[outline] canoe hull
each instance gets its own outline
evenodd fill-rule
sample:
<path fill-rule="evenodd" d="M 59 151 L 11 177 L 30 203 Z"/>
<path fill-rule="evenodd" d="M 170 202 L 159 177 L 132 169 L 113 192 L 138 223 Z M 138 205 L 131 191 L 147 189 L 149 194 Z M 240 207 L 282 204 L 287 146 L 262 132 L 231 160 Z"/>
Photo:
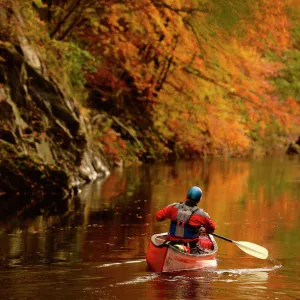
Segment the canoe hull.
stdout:
<path fill-rule="evenodd" d="M 217 249 L 217 245 L 212 236 L 209 237 L 213 243 L 213 250 L 209 251 L 206 253 L 198 255 L 185 253 L 172 246 L 168 245 L 164 245 L 163 243 L 167 236 L 167 232 L 163 234 L 159 234 L 152 237 L 147 250 L 146 256 L 146 260 L 150 269 L 156 272 L 170 272 L 175 271 L 195 269 L 204 268 L 212 268 L 217 266 L 216 255 Z"/>
<path fill-rule="evenodd" d="M 156 272 L 162 272 L 163 268 L 164 270 L 165 258 L 166 258 L 169 247 L 157 247 L 151 242 L 150 241 L 146 255 L 146 260 L 150 269 L 155 271 Z"/>

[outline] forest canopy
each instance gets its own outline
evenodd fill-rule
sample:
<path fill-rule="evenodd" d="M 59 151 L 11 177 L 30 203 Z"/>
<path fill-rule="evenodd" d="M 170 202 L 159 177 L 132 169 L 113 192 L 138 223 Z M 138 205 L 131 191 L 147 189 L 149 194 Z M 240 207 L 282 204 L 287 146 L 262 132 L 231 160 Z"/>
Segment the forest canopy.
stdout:
<path fill-rule="evenodd" d="M 259 0 L 251 1 L 225 0 L 107 0 L 103 1 L 89 0 L 5 0 L 0 4 L 7 9 L 6 24 L 0 31 L 0 40 L 14 43 L 18 30 L 9 13 L 19 10 L 27 22 L 19 25 L 24 34 L 39 51 L 52 76 L 64 72 L 63 81 L 80 104 L 83 116 L 92 122 L 94 138 L 100 142 L 104 152 L 113 159 L 143 160 L 160 158 L 217 155 L 239 156 L 252 154 L 263 155 L 285 145 L 299 135 L 300 67 L 300 0 Z"/>

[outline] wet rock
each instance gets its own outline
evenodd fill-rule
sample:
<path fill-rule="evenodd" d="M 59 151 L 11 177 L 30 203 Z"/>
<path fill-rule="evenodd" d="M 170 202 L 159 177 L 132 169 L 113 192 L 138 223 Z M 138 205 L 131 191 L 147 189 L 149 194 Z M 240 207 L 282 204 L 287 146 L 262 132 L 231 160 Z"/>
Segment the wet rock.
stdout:
<path fill-rule="evenodd" d="M 0 140 L 1 154 L 0 169 L 1 187 L 6 191 L 14 192 L 16 194 L 23 194 L 35 196 L 36 195 L 53 194 L 65 197 L 69 194 L 70 186 L 68 173 L 56 166 L 43 163 L 33 156 L 22 154 L 21 155 L 16 151 L 12 145 Z"/>
<path fill-rule="evenodd" d="M 300 155 L 300 136 L 297 141 L 293 143 L 290 143 L 287 149 L 286 153 L 290 155 Z"/>
<path fill-rule="evenodd" d="M 287 151 L 286 153 L 290 155 L 300 155 L 300 146 L 296 143 L 291 143 L 288 147 Z"/>
<path fill-rule="evenodd" d="M 93 153 L 92 154 L 92 164 L 94 168 L 98 175 L 98 177 L 107 177 L 110 173 L 107 166 L 103 163 L 103 159 L 101 159 L 99 155 L 98 156 L 95 152 Z"/>
<path fill-rule="evenodd" d="M 96 172 L 92 163 L 92 159 L 88 152 L 85 152 L 83 158 L 80 168 L 79 167 L 80 176 L 88 182 L 94 181 L 98 176 L 97 177 L 97 172 Z"/>

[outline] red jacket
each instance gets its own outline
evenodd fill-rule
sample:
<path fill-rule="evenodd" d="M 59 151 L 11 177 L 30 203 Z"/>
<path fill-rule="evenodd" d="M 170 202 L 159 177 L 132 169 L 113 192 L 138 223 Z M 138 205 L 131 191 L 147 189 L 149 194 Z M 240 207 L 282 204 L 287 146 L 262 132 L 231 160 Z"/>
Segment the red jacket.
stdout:
<path fill-rule="evenodd" d="M 196 227 L 203 227 L 205 228 L 207 232 L 214 232 L 216 227 L 214 222 L 210 219 L 209 215 L 202 209 L 199 208 L 190 218 L 188 222 L 189 225 Z M 178 212 L 178 208 L 173 205 L 175 204 L 172 204 L 160 210 L 156 213 L 156 217 L 157 221 L 164 221 L 165 219 L 169 219 L 172 221 L 176 221 L 177 214 Z M 169 239 L 172 240 L 178 240 L 178 238 L 169 235 Z"/>

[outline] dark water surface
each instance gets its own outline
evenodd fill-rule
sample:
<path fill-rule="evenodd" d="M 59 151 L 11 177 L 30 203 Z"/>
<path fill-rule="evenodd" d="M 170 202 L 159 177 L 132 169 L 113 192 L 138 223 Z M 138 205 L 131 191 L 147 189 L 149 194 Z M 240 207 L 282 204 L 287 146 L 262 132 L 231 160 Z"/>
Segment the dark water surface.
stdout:
<path fill-rule="evenodd" d="M 61 216 L 40 217 L 21 221 L 15 219 L 0 226 L 0 299 L 133 299 L 300 299 L 300 158 L 276 157 L 269 157 L 258 160 L 214 160 L 207 162 L 181 162 L 165 165 L 150 165 L 114 171 L 104 182 L 99 181 L 83 188 L 77 208 Z M 215 269 L 197 270 L 165 274 L 156 274 L 146 269 L 145 254 L 151 234 L 168 231 L 168 222 L 159 223 L 155 221 L 155 211 L 170 203 L 184 200 L 187 190 L 191 185 L 200 185 L 204 193 L 200 206 L 206 210 L 217 225 L 216 233 L 238 241 L 250 241 L 267 248 L 270 254 L 270 259 L 262 260 L 249 256 L 232 244 L 218 239 L 219 251 L 217 257 L 218 265 Z"/>

